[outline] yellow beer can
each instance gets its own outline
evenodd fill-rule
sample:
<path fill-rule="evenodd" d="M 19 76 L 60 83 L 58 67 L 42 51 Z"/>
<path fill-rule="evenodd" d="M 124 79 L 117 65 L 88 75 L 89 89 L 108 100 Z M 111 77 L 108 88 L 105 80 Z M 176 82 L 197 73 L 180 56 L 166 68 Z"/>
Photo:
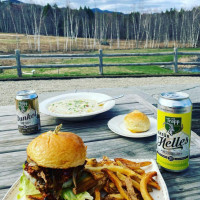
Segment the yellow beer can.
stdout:
<path fill-rule="evenodd" d="M 158 101 L 157 120 L 157 162 L 160 166 L 169 171 L 177 172 L 181 172 L 189 167 L 190 144 L 191 134 L 191 128 L 192 108 L 192 104 L 189 98 L 188 94 L 180 92 L 171 92 L 167 93 L 162 93 Z"/>

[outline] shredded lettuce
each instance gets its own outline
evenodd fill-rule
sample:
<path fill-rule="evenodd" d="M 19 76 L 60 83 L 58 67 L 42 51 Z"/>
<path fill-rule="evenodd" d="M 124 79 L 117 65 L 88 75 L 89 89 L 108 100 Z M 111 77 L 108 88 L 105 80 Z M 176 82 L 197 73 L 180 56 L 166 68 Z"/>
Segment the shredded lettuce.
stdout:
<path fill-rule="evenodd" d="M 71 177 L 68 181 L 63 184 L 62 188 L 68 188 L 72 186 L 73 184 L 72 178 Z"/>
<path fill-rule="evenodd" d="M 20 183 L 19 192 L 17 196 L 17 199 L 24 200 L 26 199 L 26 195 L 36 195 L 41 193 L 35 188 L 35 187 L 24 174 L 24 172 L 20 179 Z"/>
<path fill-rule="evenodd" d="M 85 199 L 89 200 L 93 200 L 93 197 L 87 192 L 83 192 L 76 195 L 73 193 L 72 189 L 68 188 L 69 189 L 64 189 L 62 192 L 62 198 L 65 200 L 87 200 Z"/>

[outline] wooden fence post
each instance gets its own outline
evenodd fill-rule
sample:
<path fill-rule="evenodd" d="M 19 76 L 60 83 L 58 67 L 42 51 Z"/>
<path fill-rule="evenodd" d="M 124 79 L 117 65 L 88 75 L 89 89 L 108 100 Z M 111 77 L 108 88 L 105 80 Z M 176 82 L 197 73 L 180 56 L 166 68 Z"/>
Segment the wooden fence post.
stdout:
<path fill-rule="evenodd" d="M 21 65 L 20 56 L 20 50 L 16 49 L 18 50 L 15 50 L 16 62 L 17 69 L 18 77 L 22 77 Z"/>
<path fill-rule="evenodd" d="M 0 69 L 0 73 L 3 73 L 3 69 Z M 0 65 L 1 67 L 1 63 Z"/>
<path fill-rule="evenodd" d="M 103 52 L 101 48 L 99 51 L 99 71 L 100 75 L 103 75 Z"/>
<path fill-rule="evenodd" d="M 174 50 L 174 73 L 178 73 L 178 48 L 175 47 Z"/>

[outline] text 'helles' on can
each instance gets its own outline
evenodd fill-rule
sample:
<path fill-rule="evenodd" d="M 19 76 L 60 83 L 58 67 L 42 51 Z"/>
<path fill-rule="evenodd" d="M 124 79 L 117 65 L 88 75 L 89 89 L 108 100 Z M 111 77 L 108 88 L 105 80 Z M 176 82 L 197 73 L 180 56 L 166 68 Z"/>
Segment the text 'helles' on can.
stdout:
<path fill-rule="evenodd" d="M 179 172 L 184 170 L 188 168 L 189 166 L 190 147 L 191 131 L 192 104 L 189 98 L 189 94 L 178 92 L 171 92 L 167 93 L 162 93 L 158 101 L 157 120 L 157 163 L 162 167 L 167 170 L 175 172 Z"/>
<path fill-rule="evenodd" d="M 17 117 L 18 129 L 22 134 L 26 135 L 38 132 L 40 129 L 40 118 L 38 100 L 38 95 L 32 90 L 25 90 L 17 92 L 16 101 L 16 107 Z"/>

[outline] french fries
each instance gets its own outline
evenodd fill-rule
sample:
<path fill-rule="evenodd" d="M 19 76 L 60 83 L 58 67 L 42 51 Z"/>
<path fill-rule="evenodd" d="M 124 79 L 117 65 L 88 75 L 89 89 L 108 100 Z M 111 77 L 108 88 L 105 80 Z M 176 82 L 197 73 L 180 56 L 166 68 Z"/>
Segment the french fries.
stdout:
<path fill-rule="evenodd" d="M 147 166 L 151 164 L 152 163 L 148 161 L 144 162 L 137 163 L 126 159 L 120 158 L 116 158 L 114 159 L 116 162 L 119 161 L 126 166 L 131 169 L 139 169 L 141 167 Z"/>
<path fill-rule="evenodd" d="M 104 190 L 109 194 L 113 194 L 118 193 L 118 191 L 116 187 L 113 182 L 112 182 L 108 180 L 105 186 L 104 185 Z"/>
<path fill-rule="evenodd" d="M 122 196 L 127 200 L 131 200 L 131 199 L 128 195 L 124 190 L 122 187 L 122 183 L 121 182 L 113 172 L 107 169 L 103 169 L 103 171 L 107 173 L 109 177 L 109 178 L 115 185 Z"/>
<path fill-rule="evenodd" d="M 130 170 L 130 169 L 119 166 L 117 166 L 112 163 L 113 164 L 107 165 L 105 163 L 105 165 L 98 167 L 91 167 L 87 165 L 84 167 L 90 171 L 100 172 L 104 169 L 107 169 L 113 172 L 119 172 L 128 176 L 139 176 L 137 177 L 141 178 L 141 176 L 133 171 L 134 170 Z"/>
<path fill-rule="evenodd" d="M 107 176 L 103 177 L 100 181 L 99 179 L 98 182 L 96 186 L 91 188 L 89 191 L 88 189 L 88 191 L 91 195 L 94 194 L 96 189 L 98 189 L 100 192 L 102 190 L 107 182 Z"/>
<path fill-rule="evenodd" d="M 95 191 L 95 196 L 94 200 L 101 200 L 101 197 L 100 192 L 98 188 L 96 188 Z"/>
<path fill-rule="evenodd" d="M 120 172 L 122 174 L 129 176 L 134 176 L 138 178 L 140 180 L 142 179 L 142 175 L 139 174 L 132 170 L 128 168 L 125 168 L 121 166 L 117 166 L 112 163 L 113 164 L 108 165 L 104 165 L 99 167 L 91 167 L 87 165 L 85 167 L 87 170 L 97 172 L 101 172 L 103 169 L 107 169 L 113 172 Z M 160 190 L 160 187 L 157 182 L 150 180 L 148 184 L 159 190 Z"/>
<path fill-rule="evenodd" d="M 86 169 L 86 171 L 90 173 L 95 180 L 99 180 L 103 178 L 105 175 L 103 172 L 97 172 L 89 170 Z"/>
<path fill-rule="evenodd" d="M 131 179 L 133 187 L 137 189 L 139 192 L 140 190 L 140 184 L 136 181 L 132 179 Z M 122 174 L 118 172 L 117 171 L 117 175 L 120 180 L 125 182 L 126 176 L 125 176 Z"/>
<path fill-rule="evenodd" d="M 86 161 L 87 163 L 85 164 L 92 166 L 97 166 L 98 163 L 96 159 L 94 158 L 89 158 L 91 159 L 87 158 Z"/>
<path fill-rule="evenodd" d="M 129 197 L 133 200 L 137 200 L 137 196 L 133 187 L 132 186 L 132 182 L 130 177 L 126 177 L 125 180 L 125 182 L 127 190 Z"/>
<path fill-rule="evenodd" d="M 144 175 L 140 183 L 141 193 L 144 200 L 151 200 L 153 199 L 149 193 L 148 194 L 147 185 L 149 181 L 150 181 L 152 177 L 157 175 L 157 172 L 153 171 L 154 172 L 150 172 Z"/>
<path fill-rule="evenodd" d="M 149 193 L 155 189 L 160 190 L 160 187 L 153 177 L 157 175 L 156 171 L 147 173 L 146 174 L 145 169 L 152 163 L 148 161 L 142 162 L 133 162 L 129 160 L 121 158 L 115 158 L 114 161 L 109 159 L 108 157 L 104 156 L 102 160 L 98 161 L 94 158 L 87 159 L 84 171 L 85 171 L 90 175 L 77 184 L 77 186 L 73 189 L 74 193 L 78 193 L 86 189 L 90 194 L 94 196 L 94 200 L 138 200 L 142 199 L 147 200 L 151 200 L 153 199 Z"/>
<path fill-rule="evenodd" d="M 87 191 L 93 187 L 94 187 L 99 183 L 91 177 L 90 176 L 85 178 L 77 184 L 73 189 L 73 193 L 76 194 L 78 194 L 82 192 Z"/>
<path fill-rule="evenodd" d="M 122 195 L 120 194 L 110 194 L 106 196 L 105 199 L 106 200 L 123 200 L 124 199 Z"/>

